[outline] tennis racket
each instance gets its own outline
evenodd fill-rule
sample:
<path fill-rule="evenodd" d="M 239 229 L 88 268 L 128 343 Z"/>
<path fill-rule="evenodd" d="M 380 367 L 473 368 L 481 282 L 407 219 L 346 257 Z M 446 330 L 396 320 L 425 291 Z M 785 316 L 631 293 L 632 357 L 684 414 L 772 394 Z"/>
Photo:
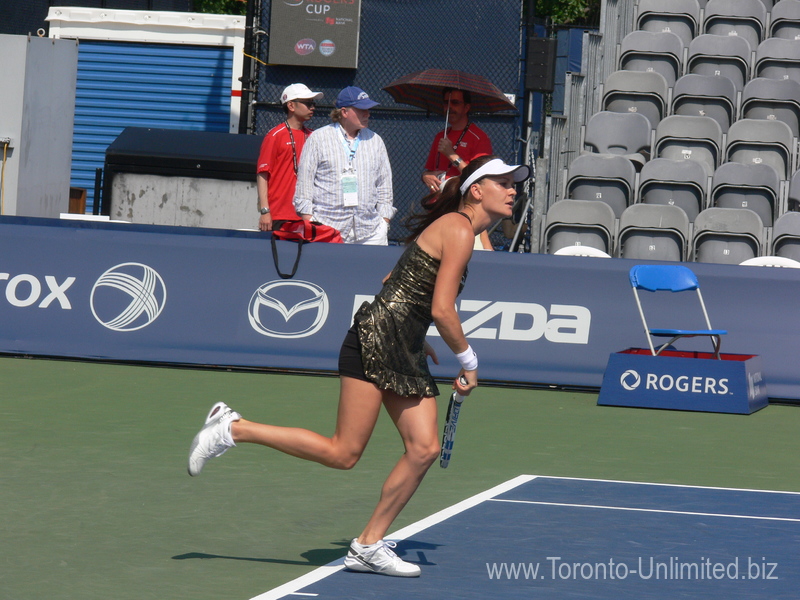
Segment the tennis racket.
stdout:
<path fill-rule="evenodd" d="M 440 464 L 441 468 L 447 468 L 451 457 L 457 425 L 462 404 L 464 397 L 459 394 L 455 389 L 451 396 L 447 410 L 442 442 L 440 458 Z M 468 382 L 462 374 L 458 379 L 462 385 L 466 386 Z"/>

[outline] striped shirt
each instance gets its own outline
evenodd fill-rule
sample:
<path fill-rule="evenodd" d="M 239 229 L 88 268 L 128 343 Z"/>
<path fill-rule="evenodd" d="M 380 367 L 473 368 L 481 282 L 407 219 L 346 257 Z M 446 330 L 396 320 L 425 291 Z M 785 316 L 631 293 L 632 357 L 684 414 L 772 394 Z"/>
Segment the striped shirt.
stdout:
<path fill-rule="evenodd" d="M 306 141 L 300 160 L 294 202 L 297 213 L 301 215 L 312 215 L 312 219 L 338 229 L 344 238 L 353 233 L 356 241 L 372 237 L 380 226 L 382 219 L 391 219 L 397 211 L 393 206 L 392 175 L 387 152 L 382 138 L 368 129 L 361 129 L 358 135 L 358 144 L 352 164 L 356 175 L 358 190 L 358 205 L 345 208 L 342 190 L 342 176 L 349 166 L 349 152 L 345 149 L 343 131 L 339 125 L 335 123 L 316 130 Z"/>

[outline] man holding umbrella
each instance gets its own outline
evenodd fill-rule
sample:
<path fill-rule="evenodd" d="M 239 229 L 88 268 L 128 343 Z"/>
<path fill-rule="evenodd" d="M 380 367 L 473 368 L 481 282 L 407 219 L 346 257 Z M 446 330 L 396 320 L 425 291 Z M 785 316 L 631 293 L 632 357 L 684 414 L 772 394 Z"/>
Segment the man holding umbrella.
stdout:
<path fill-rule="evenodd" d="M 459 175 L 463 169 L 474 157 L 492 154 L 492 144 L 486 133 L 470 121 L 471 97 L 470 92 L 446 87 L 442 94 L 443 112 L 448 115 L 450 127 L 438 133 L 434 138 L 422 176 L 422 180 L 431 191 L 437 191 L 443 179 Z"/>

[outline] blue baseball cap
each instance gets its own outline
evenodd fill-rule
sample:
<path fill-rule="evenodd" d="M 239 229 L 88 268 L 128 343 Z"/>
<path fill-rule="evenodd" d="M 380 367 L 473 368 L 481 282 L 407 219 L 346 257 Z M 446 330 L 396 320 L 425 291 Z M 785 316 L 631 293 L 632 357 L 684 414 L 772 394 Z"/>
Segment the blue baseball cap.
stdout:
<path fill-rule="evenodd" d="M 340 91 L 335 104 L 337 108 L 352 107 L 363 109 L 370 109 L 375 106 L 379 105 L 379 103 L 371 100 L 366 92 L 358 87 L 349 86 Z"/>

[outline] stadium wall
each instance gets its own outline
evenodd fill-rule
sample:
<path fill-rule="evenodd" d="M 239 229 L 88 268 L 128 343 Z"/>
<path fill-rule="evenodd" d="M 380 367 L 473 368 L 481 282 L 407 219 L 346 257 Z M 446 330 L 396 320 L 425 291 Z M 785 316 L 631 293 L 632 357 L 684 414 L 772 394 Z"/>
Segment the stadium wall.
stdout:
<path fill-rule="evenodd" d="M 278 275 L 268 233 L 4 217 L 0 219 L 0 252 L 4 258 L 0 280 L 0 353 L 102 360 L 320 372 L 335 372 L 339 347 L 356 308 L 379 290 L 381 279 L 391 270 L 403 248 L 310 244 L 303 246 L 296 277 L 287 280 Z M 457 305 L 468 339 L 480 357 L 481 380 L 517 385 L 598 388 L 610 353 L 647 345 L 628 280 L 630 260 L 479 252 L 472 259 L 468 281 Z M 702 286 L 713 326 L 730 330 L 723 340 L 722 352 L 761 355 L 769 398 L 800 401 L 800 374 L 795 365 L 800 343 L 800 322 L 794 316 L 800 276 L 797 270 L 692 263 Z M 457 372 L 458 364 L 439 336 L 429 336 L 442 362 L 431 369 L 436 377 L 449 378 Z M 299 248 L 292 242 L 276 242 L 280 270 L 290 272 Z M 674 301 L 663 309 L 663 320 L 671 325 L 685 315 Z"/>

